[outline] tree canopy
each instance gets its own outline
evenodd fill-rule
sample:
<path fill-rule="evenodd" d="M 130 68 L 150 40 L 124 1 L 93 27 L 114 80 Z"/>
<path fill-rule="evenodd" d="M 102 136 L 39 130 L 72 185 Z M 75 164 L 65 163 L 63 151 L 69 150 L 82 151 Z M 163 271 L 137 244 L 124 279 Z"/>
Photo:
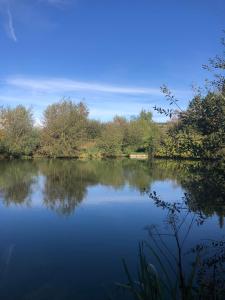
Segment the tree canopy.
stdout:
<path fill-rule="evenodd" d="M 87 124 L 88 110 L 86 106 L 81 102 L 76 104 L 70 100 L 64 100 L 62 101 L 51 105 L 44 111 L 44 115 L 43 128 L 41 134 L 41 153 L 48 156 L 55 157 L 72 157 L 76 156 L 78 152 L 81 145 L 86 138 L 86 130 Z"/>

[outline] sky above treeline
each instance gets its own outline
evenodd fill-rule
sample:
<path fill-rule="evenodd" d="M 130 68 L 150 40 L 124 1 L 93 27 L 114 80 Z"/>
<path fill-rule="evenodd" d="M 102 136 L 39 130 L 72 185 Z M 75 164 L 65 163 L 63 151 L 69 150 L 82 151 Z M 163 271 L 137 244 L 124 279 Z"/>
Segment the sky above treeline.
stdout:
<path fill-rule="evenodd" d="M 154 105 L 166 107 L 166 101 L 160 91 L 161 84 L 167 84 L 180 100 L 180 105 L 185 109 L 192 95 L 191 85 L 201 85 L 209 74 L 201 68 L 210 58 L 222 52 L 220 39 L 225 28 L 225 0 L 219 0 L 68 0 L 0 0 L 0 105 L 9 105 L 13 107 L 19 104 L 32 107 L 35 118 L 40 123 L 43 111 L 48 105 L 61 99 L 69 97 L 76 102 L 82 100 L 88 105 L 91 117 L 104 121 L 109 120 L 115 115 L 131 116 L 137 114 L 142 109 L 153 110 Z M 154 111 L 154 120 L 159 121 L 164 119 Z"/>

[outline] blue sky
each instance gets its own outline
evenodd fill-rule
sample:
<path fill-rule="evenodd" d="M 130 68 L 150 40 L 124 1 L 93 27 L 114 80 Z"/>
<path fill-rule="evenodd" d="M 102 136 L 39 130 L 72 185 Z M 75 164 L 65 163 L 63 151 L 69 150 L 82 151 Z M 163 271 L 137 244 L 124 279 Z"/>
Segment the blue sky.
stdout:
<path fill-rule="evenodd" d="M 154 105 L 166 106 L 166 102 L 161 94 L 159 86 L 166 83 L 176 94 L 180 101 L 180 105 L 185 108 L 192 95 L 191 84 L 201 85 L 208 74 L 201 67 L 209 58 L 221 52 L 220 40 L 225 23 L 225 0 L 154 0 L 16 0 L 0 0 L 0 104 L 13 106 L 20 104 L 33 108 L 35 118 L 41 120 L 41 114 L 48 104 L 58 101 L 63 97 L 69 97 L 76 101 L 84 99 L 90 110 L 90 116 L 102 120 L 110 120 L 114 114 L 128 116 L 137 114 L 142 108 L 151 110 Z M 162 117 L 154 113 L 154 119 L 160 121 Z"/>

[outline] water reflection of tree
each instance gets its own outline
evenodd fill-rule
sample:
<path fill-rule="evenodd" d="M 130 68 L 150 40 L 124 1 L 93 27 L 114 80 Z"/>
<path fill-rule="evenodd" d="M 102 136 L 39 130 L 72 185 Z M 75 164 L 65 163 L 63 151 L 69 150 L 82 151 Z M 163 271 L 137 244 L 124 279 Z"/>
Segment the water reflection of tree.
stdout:
<path fill-rule="evenodd" d="M 49 208 L 61 214 L 68 214 L 72 213 L 77 205 L 85 198 L 87 191 L 87 187 L 93 185 L 97 184 L 97 181 L 91 165 L 84 162 L 80 162 L 71 160 L 54 160 L 52 161 L 45 161 L 40 164 L 40 168 L 42 173 L 45 177 L 44 196 L 44 204 Z"/>
<path fill-rule="evenodd" d="M 37 173 L 37 168 L 35 162 L 25 161 L 0 161 L 0 168 L 1 169 L 0 176 L 0 192 L 2 196 L 3 200 L 2 200 L 5 205 L 10 205 L 11 203 L 16 204 L 21 204 L 25 202 L 27 205 L 30 201 L 30 197 L 32 192 L 31 187 L 35 182 L 36 177 Z"/>
<path fill-rule="evenodd" d="M 223 221 L 225 214 L 225 166 L 224 162 L 219 161 L 212 163 L 199 163 L 189 166 L 189 177 L 183 177 L 181 181 L 182 186 L 188 191 L 189 195 L 189 207 L 193 210 L 197 210 L 201 209 L 208 217 L 215 213 L 219 216 L 219 221 L 221 228 L 223 225 Z"/>
<path fill-rule="evenodd" d="M 29 161 L 2 161 L 0 165 L 1 170 L 0 177 L 0 191 L 5 204 L 15 203 L 20 204 L 25 201 L 29 201 L 31 193 L 31 186 L 39 173 L 45 176 L 44 195 L 44 204 L 48 207 L 61 213 L 67 214 L 73 212 L 77 204 L 81 202 L 87 194 L 88 187 L 99 184 L 111 187 L 115 189 L 120 189 L 127 185 L 142 192 L 146 189 L 149 189 L 154 181 L 163 181 L 169 179 L 183 187 L 190 194 L 188 205 L 193 210 L 201 209 L 207 216 L 217 213 L 220 218 L 220 223 L 222 226 L 222 221 L 225 214 L 225 190 L 224 165 L 216 163 L 206 164 L 198 162 L 164 160 L 140 161 L 124 159 L 120 160 L 90 161 L 62 160 L 42 160 L 33 162 Z"/>
<path fill-rule="evenodd" d="M 63 214 L 70 214 L 75 208 L 86 196 L 88 187 L 99 184 L 117 189 L 123 188 L 127 184 L 141 191 L 142 190 L 149 187 L 154 179 L 155 170 L 145 162 L 141 162 L 126 160 L 87 161 L 65 160 L 39 160 L 34 162 L 30 161 L 1 161 L 0 186 L 0 190 L 2 194 L 3 202 L 8 205 L 11 203 L 21 204 L 26 201 L 28 202 L 32 191 L 31 186 L 39 174 L 45 176 L 45 182 L 43 191 L 44 197 L 44 203 L 47 207 Z"/>
<path fill-rule="evenodd" d="M 167 178 L 171 179 L 177 183 L 177 184 L 182 186 L 189 195 L 188 199 L 188 203 L 189 207 L 194 211 L 200 210 L 207 216 L 211 216 L 216 213 L 219 217 L 219 221 L 221 226 L 223 225 L 223 219 L 225 215 L 225 166 L 224 162 L 220 161 L 212 162 L 190 161 L 180 161 L 164 160 L 160 160 L 155 163 L 156 165 L 155 170 L 156 174 L 154 176 L 159 178 L 161 174 L 161 180 Z"/>
<path fill-rule="evenodd" d="M 151 170 L 146 163 L 124 160 L 91 161 L 59 160 L 53 160 L 49 161 L 43 161 L 38 164 L 42 174 L 45 176 L 45 183 L 43 192 L 44 194 L 44 204 L 49 208 L 63 214 L 69 214 L 73 212 L 77 206 L 86 196 L 88 187 L 99 184 L 112 187 L 116 189 L 122 188 L 126 184 L 135 187 L 139 190 L 146 188 L 148 188 L 153 180 L 154 171 Z"/>
<path fill-rule="evenodd" d="M 105 185 L 111 186 L 114 188 L 121 188 L 126 184 L 137 189 L 141 191 L 144 187 L 145 188 L 149 187 L 154 179 L 153 176 L 152 170 L 146 162 L 128 160 L 109 160 L 102 162 L 98 162 L 97 170 L 97 174 L 99 179 L 99 183 Z"/>

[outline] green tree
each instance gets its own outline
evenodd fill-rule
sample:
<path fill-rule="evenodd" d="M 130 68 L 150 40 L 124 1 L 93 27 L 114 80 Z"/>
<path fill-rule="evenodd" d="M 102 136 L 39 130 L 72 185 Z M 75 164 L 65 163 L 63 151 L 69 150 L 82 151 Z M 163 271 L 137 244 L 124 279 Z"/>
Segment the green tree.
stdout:
<path fill-rule="evenodd" d="M 6 153 L 12 156 L 18 157 L 22 155 L 32 155 L 36 148 L 38 144 L 38 137 L 37 132 L 34 127 L 34 123 L 32 113 L 30 109 L 27 109 L 21 105 L 20 105 L 15 108 L 1 108 L 0 113 L 0 124 L 1 136 L 0 138 L 2 147 Z"/>
<path fill-rule="evenodd" d="M 159 131 L 154 123 L 152 119 L 152 113 L 144 110 L 142 110 L 138 116 L 131 119 L 126 129 L 126 131 L 124 137 L 124 147 L 127 151 L 128 152 L 137 151 L 141 151 L 145 152 L 152 153 L 155 151 L 155 147 L 157 142 L 157 135 Z"/>
<path fill-rule="evenodd" d="M 86 131 L 87 124 L 88 110 L 86 106 L 81 102 L 76 104 L 70 100 L 64 100 L 60 102 L 49 106 L 48 106 L 44 113 L 44 117 L 43 128 L 41 138 L 41 153 L 48 156 L 53 157 L 74 157 L 78 155 L 82 143 L 86 140 L 87 136 L 87 129 Z"/>
<path fill-rule="evenodd" d="M 86 128 L 87 130 L 87 136 L 88 140 L 94 140 L 100 137 L 101 136 L 101 132 L 103 127 L 102 123 L 96 120 L 88 120 Z"/>
<path fill-rule="evenodd" d="M 116 156 L 122 154 L 122 149 L 123 135 L 121 129 L 119 125 L 114 123 L 115 122 L 110 122 L 106 124 L 105 124 L 104 128 L 98 141 L 98 147 L 101 152 L 106 156 Z"/>
<path fill-rule="evenodd" d="M 225 146 L 225 92 L 221 91 L 220 93 L 214 93 L 210 92 L 204 97 L 199 96 L 194 98 L 190 104 L 187 111 L 183 114 L 181 114 L 181 128 L 191 127 L 195 131 L 202 136 L 202 147 L 200 155 L 207 157 L 216 157 L 221 155 L 222 150 Z"/>
<path fill-rule="evenodd" d="M 171 124 L 168 128 L 167 135 L 161 143 L 162 148 L 159 152 L 164 156 L 192 157 L 199 158 L 219 158 L 224 156 L 225 138 L 225 98 L 223 92 L 214 93 L 210 92 L 205 96 L 198 95 L 191 101 L 186 111 L 178 113 L 176 121 L 171 123 Z"/>
<path fill-rule="evenodd" d="M 177 109 L 166 109 L 158 107 L 153 108 L 160 113 L 170 117 L 175 116 L 177 120 L 168 126 L 167 136 L 161 142 L 161 147 L 158 152 L 160 155 L 188 157 L 207 158 L 225 158 L 225 78 L 224 74 L 225 66 L 225 50 L 222 55 L 209 60 L 209 65 L 203 67 L 213 72 L 213 80 L 210 80 L 206 86 L 206 90 L 202 91 L 199 87 L 197 94 L 190 103 L 186 111 L 183 111 L 179 105 L 176 98 L 166 86 L 162 86 L 162 91 L 171 105 Z M 224 38 L 221 45 L 225 46 Z"/>

